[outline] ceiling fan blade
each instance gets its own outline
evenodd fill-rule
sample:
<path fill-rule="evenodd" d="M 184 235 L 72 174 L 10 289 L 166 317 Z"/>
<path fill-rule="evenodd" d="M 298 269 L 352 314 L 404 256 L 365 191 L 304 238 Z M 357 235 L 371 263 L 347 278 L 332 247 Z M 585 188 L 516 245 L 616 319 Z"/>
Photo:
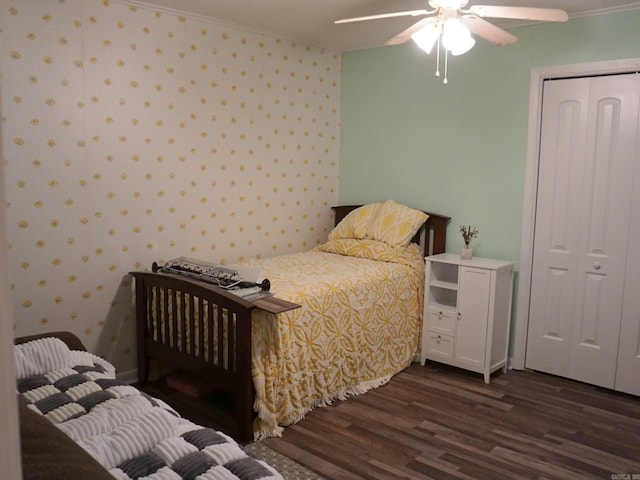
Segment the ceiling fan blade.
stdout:
<path fill-rule="evenodd" d="M 502 6 L 474 5 L 469 8 L 469 11 L 481 17 L 483 17 L 529 20 L 533 21 L 554 22 L 566 22 L 568 19 L 568 14 L 563 10 L 558 9 L 538 8 L 524 7 Z"/>
<path fill-rule="evenodd" d="M 360 17 L 348 18 L 334 21 L 335 25 L 336 24 L 356 22 L 363 21 L 380 19 L 396 17 L 407 16 L 416 16 L 427 15 L 435 12 L 436 11 L 431 12 L 423 9 L 419 10 L 406 11 L 383 14 L 373 15 Z"/>
<path fill-rule="evenodd" d="M 398 45 L 406 42 L 410 39 L 412 34 L 420 30 L 430 23 L 434 22 L 436 18 L 430 17 L 431 18 L 426 18 L 419 21 L 392 38 L 385 43 L 385 45 Z"/>
<path fill-rule="evenodd" d="M 472 33 L 498 46 L 508 45 L 517 41 L 517 37 L 506 31 L 474 15 L 466 15 L 460 18 L 460 20 Z"/>

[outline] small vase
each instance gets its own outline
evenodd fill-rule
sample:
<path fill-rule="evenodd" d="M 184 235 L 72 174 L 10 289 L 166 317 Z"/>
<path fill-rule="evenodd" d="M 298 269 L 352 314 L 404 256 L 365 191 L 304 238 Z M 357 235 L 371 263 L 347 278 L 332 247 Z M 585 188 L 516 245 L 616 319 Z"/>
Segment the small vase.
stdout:
<path fill-rule="evenodd" d="M 464 260 L 471 260 L 472 258 L 472 248 L 466 245 L 461 249 L 461 259 Z"/>

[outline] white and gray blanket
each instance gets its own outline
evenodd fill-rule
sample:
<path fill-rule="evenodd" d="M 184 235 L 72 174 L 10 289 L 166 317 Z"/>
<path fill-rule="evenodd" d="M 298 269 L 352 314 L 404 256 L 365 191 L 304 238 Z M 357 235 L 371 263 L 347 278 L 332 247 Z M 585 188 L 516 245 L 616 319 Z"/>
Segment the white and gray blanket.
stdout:
<path fill-rule="evenodd" d="M 181 417 L 167 404 L 117 380 L 114 367 L 108 362 L 87 352 L 72 351 L 58 338 L 46 338 L 19 345 L 15 348 L 18 394 L 29 407 L 47 418 L 88 452 L 116 478 L 124 480 L 142 479 L 149 480 L 238 480 L 282 479 L 281 475 L 266 463 L 250 456 L 230 437 L 221 432 L 200 426 Z"/>

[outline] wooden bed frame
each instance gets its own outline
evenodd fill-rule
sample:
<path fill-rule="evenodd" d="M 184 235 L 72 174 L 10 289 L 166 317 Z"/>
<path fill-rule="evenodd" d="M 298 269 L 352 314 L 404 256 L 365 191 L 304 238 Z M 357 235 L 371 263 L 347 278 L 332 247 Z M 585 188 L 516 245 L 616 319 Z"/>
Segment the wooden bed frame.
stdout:
<path fill-rule="evenodd" d="M 240 442 L 253 440 L 254 392 L 251 368 L 251 314 L 255 304 L 210 284 L 183 276 L 145 271 L 131 273 L 135 280 L 135 292 L 137 333 L 138 379 L 140 385 L 144 386 L 148 380 L 151 358 L 160 359 L 174 368 L 185 371 L 200 378 L 220 391 L 230 395 L 234 402 Z M 425 256 L 445 252 L 446 227 L 450 217 L 425 212 L 430 215 L 424 226 L 412 241 L 424 244 Z M 351 211 L 360 205 L 333 207 L 336 225 Z M 202 346 L 206 344 L 208 352 L 217 352 L 208 359 Z M 197 326 L 207 326 L 207 339 L 203 329 Z M 218 344 L 214 346 L 214 337 L 218 338 Z M 177 332 L 190 332 L 182 336 Z"/>

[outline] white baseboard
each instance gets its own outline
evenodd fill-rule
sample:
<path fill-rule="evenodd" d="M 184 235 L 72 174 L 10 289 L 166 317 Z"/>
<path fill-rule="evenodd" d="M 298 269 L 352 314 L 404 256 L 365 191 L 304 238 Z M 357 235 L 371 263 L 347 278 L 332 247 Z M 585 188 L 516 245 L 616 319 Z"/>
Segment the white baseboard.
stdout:
<path fill-rule="evenodd" d="M 116 378 L 120 381 L 127 384 L 132 384 L 137 382 L 138 378 L 138 370 L 136 369 L 126 371 L 122 372 L 116 374 Z"/>
<path fill-rule="evenodd" d="M 507 361 L 507 365 L 509 370 L 523 370 L 524 368 L 525 367 L 519 368 L 513 364 L 516 362 L 515 361 L 513 358 L 514 357 L 508 357 Z"/>

